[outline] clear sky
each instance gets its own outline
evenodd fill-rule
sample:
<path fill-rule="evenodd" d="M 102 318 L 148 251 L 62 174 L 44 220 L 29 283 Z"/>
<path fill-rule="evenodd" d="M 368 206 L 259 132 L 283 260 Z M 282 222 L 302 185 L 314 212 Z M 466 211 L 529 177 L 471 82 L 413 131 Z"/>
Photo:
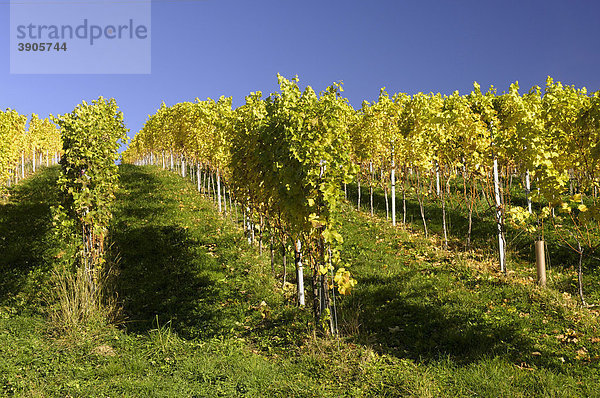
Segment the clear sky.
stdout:
<path fill-rule="evenodd" d="M 512 0 L 374 0 L 370 1 L 306 0 L 172 0 L 152 1 L 151 50 L 151 73 L 144 75 L 11 75 L 9 65 L 9 1 L 0 1 L 0 110 L 9 107 L 25 114 L 35 112 L 42 116 L 70 112 L 76 104 L 102 96 L 115 98 L 123 111 L 131 137 L 164 100 L 169 105 L 183 101 L 232 95 L 234 106 L 240 106 L 249 92 L 259 90 L 266 94 L 277 90 L 276 73 L 289 77 L 299 76 L 301 85 L 310 85 L 318 92 L 334 81 L 343 81 L 346 96 L 354 107 L 359 107 L 362 101 L 377 99 L 380 87 L 385 86 L 390 94 L 397 92 L 469 92 L 475 80 L 485 89 L 493 84 L 501 92 L 507 90 L 510 83 L 518 80 L 523 91 L 534 85 L 543 86 L 547 75 L 568 84 L 587 87 L 591 91 L 600 90 L 600 1 Z"/>

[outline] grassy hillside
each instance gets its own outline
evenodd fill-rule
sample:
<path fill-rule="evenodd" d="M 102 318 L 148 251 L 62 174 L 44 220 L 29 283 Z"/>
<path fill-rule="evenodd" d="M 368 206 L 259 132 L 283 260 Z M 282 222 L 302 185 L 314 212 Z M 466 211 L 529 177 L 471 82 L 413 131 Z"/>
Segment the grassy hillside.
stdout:
<path fill-rule="evenodd" d="M 250 247 L 233 217 L 220 217 L 211 202 L 196 193 L 192 184 L 171 173 L 152 167 L 121 166 L 121 184 L 111 229 L 112 255 L 115 261 L 114 286 L 122 311 L 119 325 L 96 325 L 67 334 L 59 333 L 60 326 L 48 321 L 51 267 L 59 251 L 52 246 L 50 206 L 56 204 L 56 168 L 46 169 L 13 188 L 9 201 L 0 208 L 0 396 L 83 396 L 88 397 L 143 396 L 203 397 L 208 396 L 332 396 L 498 397 L 553 396 L 559 397 L 600 396 L 598 311 L 578 308 L 575 299 L 552 288 L 543 290 L 533 286 L 531 271 L 517 261 L 507 277 L 496 273 L 485 249 L 468 254 L 439 250 L 440 244 L 417 233 L 393 229 L 385 222 L 347 208 L 343 232 L 345 239 L 343 257 L 359 281 L 352 295 L 337 299 L 341 338 L 328 340 L 313 338 L 310 309 L 298 309 L 281 290 L 280 269 L 272 276 L 267 252 L 259 257 L 256 247 Z M 550 286 L 555 288 L 564 277 L 553 271 Z"/>

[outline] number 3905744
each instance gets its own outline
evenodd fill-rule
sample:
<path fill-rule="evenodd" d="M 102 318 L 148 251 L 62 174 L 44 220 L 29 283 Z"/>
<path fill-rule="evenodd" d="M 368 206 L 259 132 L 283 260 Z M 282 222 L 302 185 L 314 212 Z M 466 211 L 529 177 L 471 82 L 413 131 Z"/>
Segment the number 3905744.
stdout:
<path fill-rule="evenodd" d="M 19 42 L 18 45 L 18 51 L 50 52 L 51 51 L 67 51 L 67 46 L 66 42 L 62 43 L 57 42 L 55 43 L 27 43 Z"/>

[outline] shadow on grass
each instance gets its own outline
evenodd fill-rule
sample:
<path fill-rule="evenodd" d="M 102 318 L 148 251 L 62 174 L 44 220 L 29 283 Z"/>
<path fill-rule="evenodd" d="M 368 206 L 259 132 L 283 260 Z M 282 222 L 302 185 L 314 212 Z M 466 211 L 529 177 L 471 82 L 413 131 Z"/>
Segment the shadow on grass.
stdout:
<path fill-rule="evenodd" d="M 144 332 L 157 327 L 157 316 L 159 325 L 170 320 L 170 326 L 183 337 L 204 337 L 220 334 L 230 326 L 231 317 L 227 312 L 236 309 L 224 308 L 223 304 L 236 295 L 224 282 L 223 267 L 216 257 L 214 249 L 224 237 L 220 238 L 183 228 L 171 215 L 174 210 L 179 211 L 178 204 L 168 190 L 173 189 L 147 169 L 121 165 L 121 182 L 123 189 L 119 195 L 113 230 L 111 237 L 120 257 L 117 287 L 126 317 L 127 329 L 137 332 Z M 176 180 L 175 184 L 185 184 L 183 180 Z"/>
<path fill-rule="evenodd" d="M 496 226 L 491 210 L 487 208 L 487 203 L 475 203 L 475 206 L 479 206 L 478 211 L 473 210 L 471 242 L 475 246 L 486 246 L 494 239 Z M 465 244 L 468 231 L 468 215 L 466 207 L 462 209 L 456 206 L 457 201 L 464 204 L 464 198 L 458 198 L 452 192 L 450 201 L 447 197 L 446 210 L 449 236 L 459 240 Z M 426 198 L 424 204 L 424 210 L 428 231 L 437 234 L 442 235 L 442 212 L 441 205 Z M 406 221 L 414 230 L 424 230 L 418 200 L 407 192 L 406 203 Z M 382 188 L 376 187 L 373 193 L 373 204 L 374 212 L 382 218 L 386 218 L 386 200 Z M 370 206 L 369 187 L 362 185 L 361 190 L 361 211 L 370 213 Z M 347 195 L 349 202 L 353 204 L 356 210 L 358 197 L 357 184 L 347 184 Z M 401 223 L 403 218 L 403 205 L 402 192 L 398 189 L 396 193 L 396 212 L 397 222 Z M 388 208 L 391 213 L 391 195 L 388 191 Z"/>
<path fill-rule="evenodd" d="M 377 278 L 359 279 L 364 288 L 351 297 L 349 306 L 358 305 L 363 309 L 360 320 L 363 334 L 360 338 L 370 341 L 375 348 L 396 356 L 427 360 L 448 356 L 457 362 L 469 363 L 486 356 L 506 353 L 508 346 L 516 353 L 530 349 L 530 342 L 520 339 L 515 325 L 487 322 L 482 318 L 481 313 L 456 301 L 438 296 L 436 287 L 433 282 L 408 283 L 421 276 L 404 275 L 405 281 L 399 281 L 395 278 Z"/>
<path fill-rule="evenodd" d="M 497 231 L 493 210 L 486 201 L 480 198 L 474 205 L 472 219 L 471 244 L 473 248 L 498 250 Z M 468 212 L 463 196 L 455 193 L 456 187 L 452 186 L 451 194 L 446 197 L 446 218 L 449 238 L 461 243 L 454 250 L 464 249 L 468 232 Z M 527 235 L 515 230 L 507 222 L 505 226 L 507 243 L 512 255 L 523 261 L 534 262 L 533 240 Z M 553 243 L 561 241 L 556 236 L 556 232 L 551 228 L 546 228 L 545 232 L 551 256 L 555 265 L 562 267 L 567 267 L 577 264 L 578 259 L 575 253 L 566 247 Z M 437 200 L 431 200 L 426 198 L 424 204 L 424 211 L 429 232 L 443 236 L 441 201 Z M 406 202 L 407 224 L 414 230 L 424 231 L 421 217 L 419 204 L 415 195 L 407 194 Z M 386 218 L 386 202 L 383 190 L 378 187 L 374 187 L 373 198 L 373 206 L 375 214 L 382 218 Z M 362 185 L 361 190 L 361 211 L 366 213 L 370 212 L 369 186 Z M 347 198 L 356 210 L 358 196 L 357 185 L 353 183 L 347 185 Z M 516 196 L 511 197 L 511 205 L 516 206 L 527 207 L 527 201 L 523 193 L 515 187 Z M 403 209 L 402 192 L 398 189 L 396 199 L 397 221 L 402 223 Z M 391 196 L 388 191 L 388 205 L 391 210 Z M 540 203 L 535 203 L 534 208 L 540 209 Z"/>
<path fill-rule="evenodd" d="M 214 289 L 214 280 L 209 276 L 197 270 L 211 265 L 210 260 L 197 257 L 191 248 L 199 242 L 192 239 L 186 231 L 176 226 L 153 226 L 130 229 L 113 235 L 114 241 L 119 245 L 121 258 L 120 265 L 120 279 L 118 284 L 122 302 L 132 330 L 137 331 L 146 330 L 156 327 L 156 315 L 162 323 L 170 320 L 178 332 L 184 332 L 188 328 L 200 324 L 212 324 L 217 314 L 212 309 L 199 304 L 211 304 L 215 303 Z"/>
<path fill-rule="evenodd" d="M 60 169 L 57 167 L 45 168 L 10 189 L 10 200 L 6 203 L 0 202 L 0 305 L 15 305 L 16 296 L 26 295 L 19 300 L 20 304 L 26 304 L 23 300 L 27 301 L 37 295 L 39 287 L 27 286 L 32 273 L 37 273 L 40 277 L 47 269 L 47 263 L 44 258 L 45 254 L 49 247 L 48 235 L 52 226 L 50 208 L 58 203 L 58 191 L 55 183 Z"/>
<path fill-rule="evenodd" d="M 518 314 L 488 313 L 485 302 L 476 303 L 474 297 L 464 299 L 457 296 L 440 294 L 440 290 L 452 289 L 448 284 L 437 284 L 434 278 L 426 280 L 421 272 L 412 270 L 398 278 L 360 278 L 361 289 L 345 300 L 342 312 L 347 314 L 350 308 L 359 308 L 355 322 L 360 324 L 360 332 L 351 338 L 358 343 L 370 346 L 377 352 L 401 358 L 407 358 L 425 363 L 448 360 L 459 366 L 473 364 L 487 358 L 501 357 L 517 365 L 525 363 L 559 372 L 564 370 L 560 352 L 555 352 L 549 347 L 538 345 L 534 333 L 529 332 L 533 325 L 529 323 L 529 318 L 519 318 Z M 481 282 L 477 289 L 495 290 L 498 295 L 511 294 L 501 291 L 507 287 L 491 282 Z M 530 303 L 523 303 L 526 312 L 540 310 Z"/>
<path fill-rule="evenodd" d="M 404 240 L 401 233 L 394 232 L 385 239 L 379 239 L 387 228 L 370 222 L 364 217 L 349 218 L 343 226 L 344 246 L 342 255 L 351 266 L 352 272 L 358 283 L 352 294 L 341 299 L 340 304 L 341 327 L 355 342 L 371 346 L 376 352 L 428 363 L 446 359 L 457 365 L 472 364 L 486 358 L 501 357 L 517 365 L 524 362 L 545 368 L 561 370 L 561 355 L 549 346 L 539 346 L 536 336 L 551 327 L 541 322 L 547 315 L 551 322 L 555 314 L 542 307 L 547 303 L 543 299 L 531 294 L 532 287 L 505 282 L 500 278 L 488 276 L 456 261 L 454 256 L 431 250 L 429 240 Z M 542 355 L 531 355 L 538 351 Z"/>

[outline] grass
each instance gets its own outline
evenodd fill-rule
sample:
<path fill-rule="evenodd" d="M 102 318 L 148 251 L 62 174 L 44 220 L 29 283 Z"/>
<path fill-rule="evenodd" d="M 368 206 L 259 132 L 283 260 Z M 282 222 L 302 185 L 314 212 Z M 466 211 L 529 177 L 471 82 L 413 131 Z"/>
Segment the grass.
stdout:
<path fill-rule="evenodd" d="M 574 297 L 560 289 L 569 277 L 567 268 L 549 274 L 549 289 L 539 289 L 533 285 L 531 269 L 522 261 L 512 261 L 508 277 L 497 273 L 489 251 L 481 247 L 469 253 L 443 251 L 437 237 L 426 239 L 419 233 L 390 227 L 387 221 L 345 208 L 343 257 L 359 282 L 352 295 L 337 299 L 342 335 L 339 340 L 314 339 L 309 309 L 299 309 L 284 299 L 279 281 L 271 275 L 268 254 L 259 257 L 256 248 L 249 246 L 235 220 L 217 214 L 211 201 L 198 196 L 192 184 L 171 173 L 152 167 L 120 166 L 121 180 L 111 228 L 111 254 L 116 262 L 115 289 L 124 314 L 119 325 L 79 331 L 77 335 L 61 335 L 47 317 L 52 304 L 45 301 L 54 252 L 51 246 L 49 207 L 58 199 L 52 187 L 58 169 L 45 169 L 12 189 L 10 201 L 0 208 L 0 396 L 64 396 L 235 397 L 397 397 L 499 397 L 569 397 L 600 396 L 599 378 L 600 336 L 597 311 L 579 308 Z"/>
<path fill-rule="evenodd" d="M 536 366 L 556 370 L 564 369 L 563 359 L 576 366 L 583 363 L 576 359 L 576 350 L 592 343 L 578 340 L 578 344 L 561 346 L 547 331 L 556 329 L 560 331 L 582 329 L 577 333 L 596 332 L 596 313 L 579 308 L 572 296 L 550 289 L 546 290 L 536 287 L 530 278 L 523 278 L 520 272 L 513 271 L 506 277 L 498 273 L 492 265 L 474 260 L 472 255 L 451 253 L 437 248 L 440 243 L 387 227 L 385 223 L 367 219 L 367 215 L 353 215 L 344 228 L 349 255 L 348 261 L 355 265 L 353 269 L 360 282 L 354 294 L 344 298 L 342 305 L 352 308 L 361 307 L 359 323 L 364 327 L 358 338 L 368 341 L 381 352 L 428 362 L 448 358 L 459 364 L 468 364 L 490 356 L 500 356 L 514 363 L 526 362 Z M 380 224 L 370 229 L 371 235 L 360 224 Z M 376 269 L 372 264 L 381 264 Z"/>
<path fill-rule="evenodd" d="M 24 180 L 16 186 L 11 187 L 9 200 L 4 203 L 0 200 L 0 308 L 5 307 L 16 311 L 27 310 L 37 312 L 43 309 L 44 302 L 43 298 L 47 291 L 47 280 L 52 261 L 51 254 L 52 245 L 51 234 L 51 219 L 50 206 L 58 201 L 58 191 L 54 183 L 58 175 L 58 168 L 48 168 L 32 177 Z"/>
<path fill-rule="evenodd" d="M 568 247 L 559 236 L 566 233 L 555 230 L 551 223 L 547 222 L 543 225 L 546 244 L 546 267 L 554 276 L 552 287 L 574 296 L 577 295 L 577 274 L 578 254 Z M 471 244 L 481 258 L 497 259 L 498 255 L 497 227 L 493 208 L 481 197 L 474 201 Z M 451 183 L 450 194 L 446 194 L 446 204 L 449 246 L 455 252 L 465 252 L 465 244 L 468 227 L 467 210 L 462 190 L 462 180 L 459 178 Z M 535 266 L 534 239 L 530 236 L 505 222 L 508 264 L 509 270 L 520 272 L 527 269 L 527 275 L 532 276 L 529 268 Z M 587 302 L 600 304 L 600 271 L 597 254 L 586 256 L 583 263 L 583 287 Z M 442 236 L 442 210 L 440 200 L 430 191 L 424 201 L 424 208 L 428 231 L 438 238 Z M 424 230 L 416 193 L 411 189 L 407 189 L 407 221 L 406 228 L 413 233 L 422 234 Z M 374 214 L 381 219 L 386 218 L 386 207 L 384 193 L 380 187 L 375 187 L 373 194 Z M 525 193 L 514 180 L 511 190 L 510 204 L 526 207 L 527 203 Z M 361 186 L 361 212 L 370 213 L 369 186 Z M 348 184 L 348 201 L 353 204 L 352 208 L 356 209 L 357 197 L 357 188 L 355 184 Z M 397 220 L 400 225 L 402 218 L 402 194 L 397 186 Z M 542 204 L 534 201 L 533 205 L 534 211 L 540 211 Z M 568 239 L 575 248 L 577 243 Z M 392 200 L 388 191 L 388 200 Z M 437 247 L 442 247 L 442 243 L 438 243 Z"/>

